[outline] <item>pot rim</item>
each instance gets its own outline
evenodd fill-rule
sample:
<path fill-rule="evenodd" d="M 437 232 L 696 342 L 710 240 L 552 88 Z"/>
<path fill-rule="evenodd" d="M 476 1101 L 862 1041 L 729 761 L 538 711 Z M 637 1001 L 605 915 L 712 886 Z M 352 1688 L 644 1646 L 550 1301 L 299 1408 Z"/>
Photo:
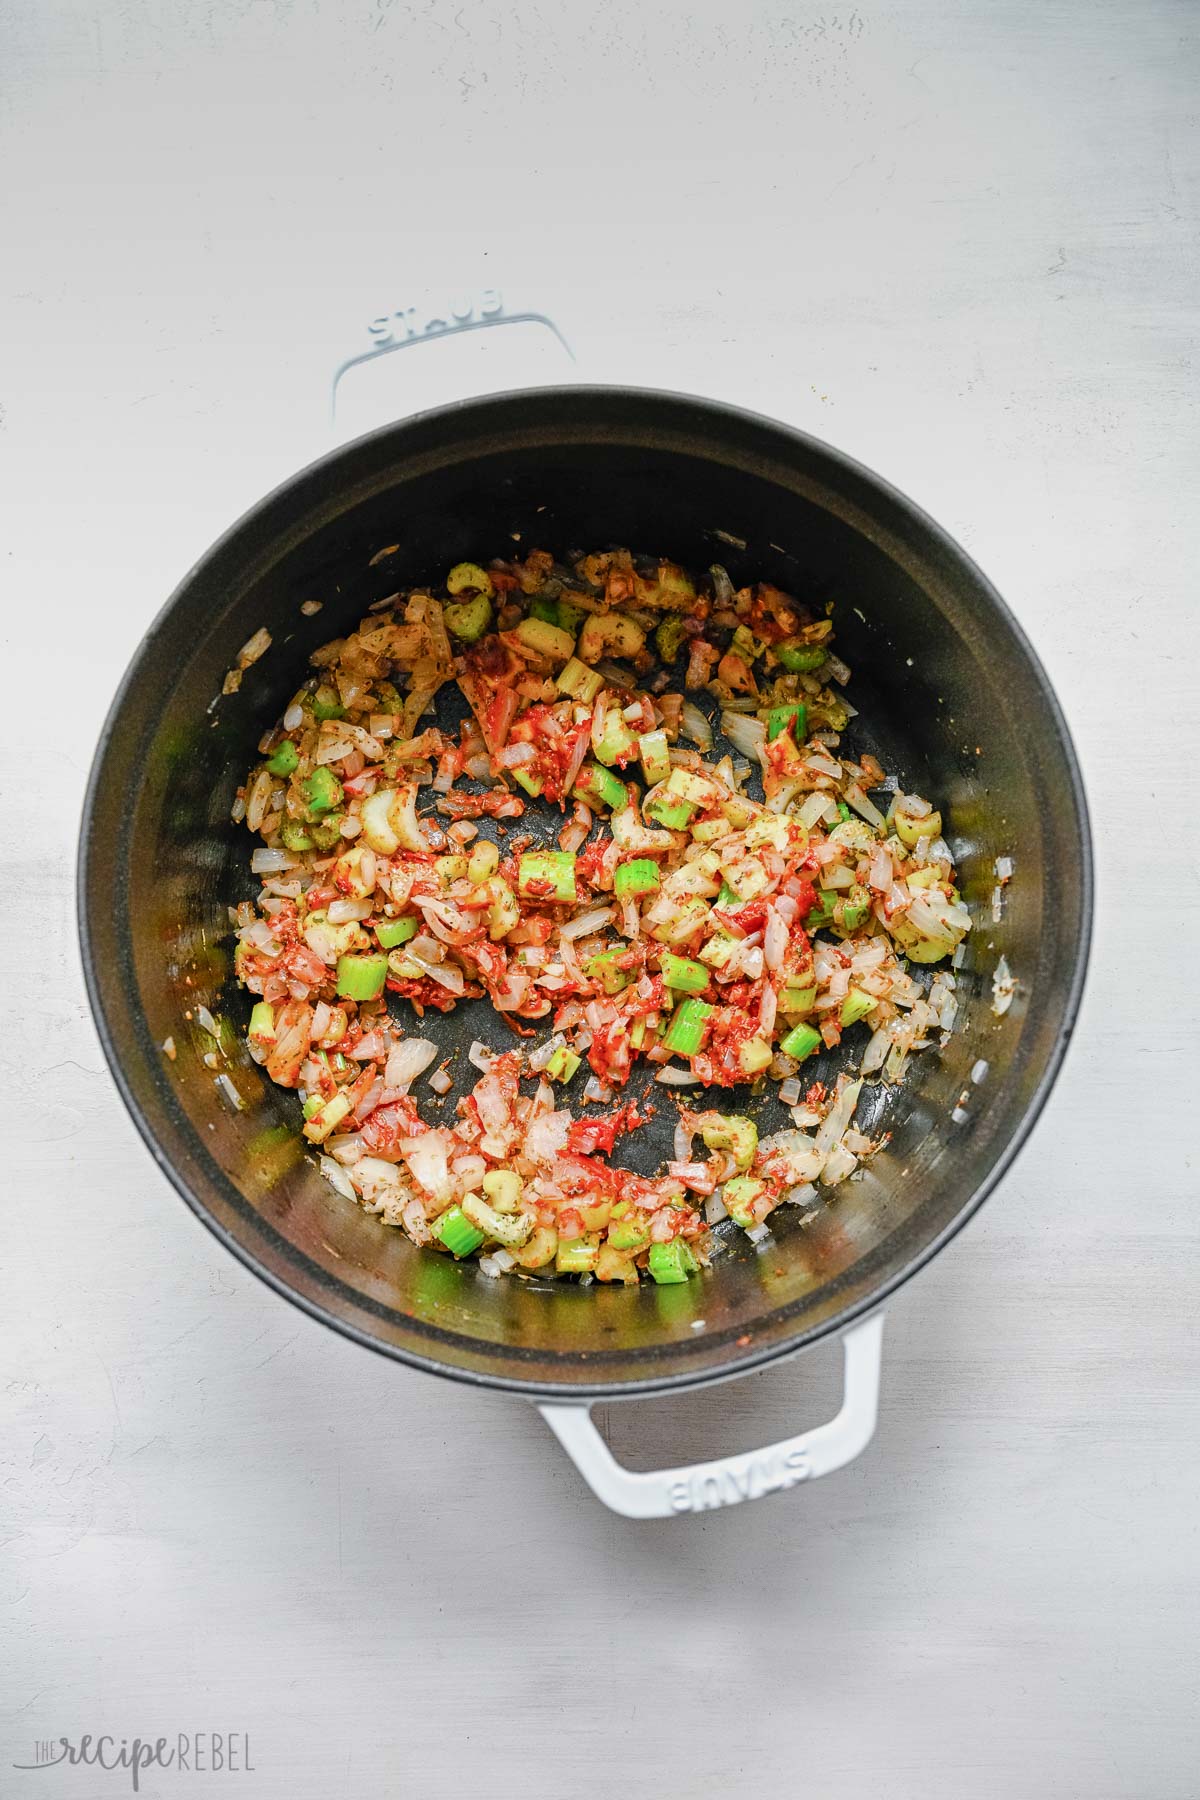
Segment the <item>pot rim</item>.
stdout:
<path fill-rule="evenodd" d="M 506 390 L 459 400 L 394 420 L 335 447 L 286 477 L 240 515 L 187 570 L 147 628 L 117 688 L 101 728 L 84 795 L 76 867 L 76 911 L 85 988 L 106 1061 L 121 1098 L 151 1156 L 195 1216 L 255 1276 L 300 1310 L 365 1348 L 423 1372 L 479 1388 L 507 1391 L 537 1401 L 565 1404 L 632 1399 L 700 1388 L 746 1375 L 795 1355 L 875 1312 L 940 1253 L 978 1211 L 1012 1167 L 1038 1121 L 1056 1081 L 1077 1022 L 1090 959 L 1094 906 L 1094 863 L 1091 824 L 1081 769 L 1060 701 L 1027 634 L 999 592 L 962 546 L 908 495 L 861 462 L 811 433 L 750 409 L 682 391 L 611 384 L 570 384 Z M 978 1186 L 945 1227 L 869 1292 L 845 1304 L 835 1314 L 782 1340 L 730 1357 L 716 1369 L 675 1371 L 622 1382 L 545 1382 L 454 1365 L 386 1341 L 334 1313 L 271 1270 L 194 1193 L 163 1148 L 126 1075 L 103 1004 L 92 941 L 87 894 L 93 818 L 102 765 L 125 702 L 153 642 L 199 574 L 298 485 L 336 466 L 344 456 L 407 427 L 553 397 L 597 398 L 630 404 L 659 403 L 696 407 L 822 457 L 836 469 L 871 486 L 974 582 L 1010 632 L 1042 694 L 1067 772 L 1078 837 L 1080 928 L 1058 1027 L 1038 1082 L 1013 1132 Z"/>

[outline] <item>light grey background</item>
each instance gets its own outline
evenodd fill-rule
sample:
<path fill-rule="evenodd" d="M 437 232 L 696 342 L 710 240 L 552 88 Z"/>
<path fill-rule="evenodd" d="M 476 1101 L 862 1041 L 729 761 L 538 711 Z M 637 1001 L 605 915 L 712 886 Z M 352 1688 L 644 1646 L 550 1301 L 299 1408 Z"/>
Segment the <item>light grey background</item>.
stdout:
<path fill-rule="evenodd" d="M 838 1800 L 1190 1800 L 1196 1793 L 1196 907 L 1197 11 L 1186 3 L 632 4 L 238 0 L 4 0 L 3 249 L 3 842 L 0 943 L 9 1024 L 0 1045 L 5 1118 L 0 1793 L 73 1799 L 125 1792 L 123 1776 L 12 1772 L 40 1736 L 248 1730 L 255 1776 L 153 1778 L 150 1795 L 246 1790 L 270 1800 L 441 1794 L 504 1800 L 744 1792 Z M 80 793 L 103 710 L 141 631 L 188 564 L 246 504 L 328 443 L 328 375 L 382 311 L 489 285 L 559 317 L 588 375 L 693 389 L 761 408 L 822 434 L 899 482 L 962 539 L 1004 591 L 1044 656 L 1076 732 L 1098 823 L 1100 898 L 1093 972 L 1074 1054 L 1021 1165 L 971 1228 L 891 1309 L 878 1440 L 849 1472 L 758 1506 L 664 1524 L 623 1524 L 594 1504 L 530 1407 L 412 1375 L 331 1336 L 255 1283 L 204 1234 L 153 1170 L 116 1098 L 85 1013 L 73 937 L 72 864 Z M 836 1353 L 830 1348 L 772 1374 L 675 1403 L 612 1411 L 611 1437 L 630 1461 L 716 1450 L 792 1429 L 833 1405 Z M 346 417 L 527 375 L 501 332 L 487 353 L 405 352 L 374 395 L 356 387 Z M 527 348 L 532 379 L 569 374 L 550 341 Z"/>

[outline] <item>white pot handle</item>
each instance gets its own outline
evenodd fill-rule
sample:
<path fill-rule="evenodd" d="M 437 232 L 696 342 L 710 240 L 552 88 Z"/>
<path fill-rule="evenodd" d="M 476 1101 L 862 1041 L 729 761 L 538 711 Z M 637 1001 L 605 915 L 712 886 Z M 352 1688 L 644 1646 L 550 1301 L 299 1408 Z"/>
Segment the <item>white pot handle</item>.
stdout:
<path fill-rule="evenodd" d="M 330 420 L 335 431 L 341 429 L 338 417 L 339 395 L 343 379 L 364 364 L 374 364 L 396 352 L 453 337 L 486 332 L 493 343 L 513 339 L 512 332 L 496 332 L 499 327 L 534 325 L 557 344 L 563 367 L 539 378 L 543 381 L 556 379 L 578 363 L 575 352 L 557 323 L 545 313 L 519 301 L 514 303 L 497 289 L 486 286 L 476 291 L 398 307 L 371 320 L 366 327 L 366 343 L 340 363 L 333 374 L 330 395 Z M 509 379 L 499 385 L 522 385 Z M 452 390 L 444 398 L 455 398 Z"/>
<path fill-rule="evenodd" d="M 830 1422 L 765 1448 L 695 1465 L 638 1473 L 618 1464 L 593 1422 L 587 1404 L 539 1403 L 541 1414 L 597 1497 L 615 1512 L 631 1518 L 660 1518 L 740 1503 L 834 1471 L 856 1458 L 871 1440 L 876 1424 L 884 1315 L 878 1314 L 844 1333 L 844 1394 L 839 1412 Z"/>

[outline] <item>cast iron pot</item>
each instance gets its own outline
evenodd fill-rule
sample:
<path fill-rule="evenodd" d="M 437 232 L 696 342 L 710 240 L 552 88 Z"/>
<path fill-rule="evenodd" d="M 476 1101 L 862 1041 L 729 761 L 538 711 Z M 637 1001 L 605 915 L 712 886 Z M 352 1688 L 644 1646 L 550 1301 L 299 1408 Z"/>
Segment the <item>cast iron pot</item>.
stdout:
<path fill-rule="evenodd" d="M 947 1243 L 996 1185 L 1031 1129 L 1059 1068 L 1079 1004 L 1091 921 L 1091 851 L 1081 777 L 1057 700 L 1025 637 L 997 594 L 957 545 L 894 488 L 822 443 L 773 422 L 706 401 L 659 392 L 583 387 L 516 392 L 427 412 L 359 439 L 299 473 L 249 512 L 189 573 L 147 634 L 111 708 L 92 771 L 83 818 L 78 898 L 87 985 L 105 1050 L 124 1099 L 159 1165 L 206 1226 L 268 1284 L 332 1328 L 419 1369 L 534 1398 L 601 1498 L 622 1512 L 646 1517 L 736 1501 L 830 1471 L 863 1449 L 875 1425 L 883 1302 Z M 231 801 L 260 739 L 302 679 L 310 650 L 355 623 L 371 600 L 504 549 L 514 535 L 559 553 L 618 542 L 700 567 L 722 561 L 736 582 L 764 577 L 810 601 L 835 600 L 839 651 L 854 668 L 855 743 L 874 750 L 905 787 L 936 798 L 977 922 L 958 987 L 963 1021 L 947 1048 L 914 1057 L 901 1090 L 874 1096 L 891 1143 L 811 1219 L 781 1208 L 767 1255 L 741 1237 L 699 1279 L 669 1289 L 498 1282 L 413 1245 L 331 1189 L 300 1148 L 295 1098 L 272 1087 L 236 1041 L 250 1004 L 232 980 L 228 906 L 251 892 L 248 834 L 230 824 Z M 590 1421 L 588 1403 L 692 1387 L 754 1370 L 836 1333 L 845 1339 L 845 1400 L 833 1422 L 760 1452 L 687 1469 L 632 1474 L 616 1464 Z M 502 1029 L 483 1003 L 458 1009 L 440 1028 L 455 1074 L 473 1079 L 464 1051 L 475 1035 L 496 1044 Z M 213 702 L 240 646 L 265 624 L 274 642 L 234 694 Z M 194 1019 L 198 1003 L 229 1024 L 225 1081 L 201 1060 L 213 1044 Z M 1016 977 L 1016 997 L 1003 1017 L 992 1010 L 994 968 L 1003 954 Z M 1015 858 L 1001 922 L 990 923 L 995 858 Z M 667 1101 L 654 1133 L 632 1139 L 652 1162 L 666 1149 L 674 1110 Z"/>

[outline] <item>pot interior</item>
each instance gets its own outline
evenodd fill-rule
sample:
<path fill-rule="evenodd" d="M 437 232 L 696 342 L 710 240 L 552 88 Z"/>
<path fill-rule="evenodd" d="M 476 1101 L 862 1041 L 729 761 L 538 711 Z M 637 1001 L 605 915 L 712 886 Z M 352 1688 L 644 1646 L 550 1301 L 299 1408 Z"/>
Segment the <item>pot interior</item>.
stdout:
<path fill-rule="evenodd" d="M 1054 699 L 1023 638 L 979 573 L 938 530 L 884 484 L 813 441 L 736 412 L 666 395 L 557 389 L 472 403 L 385 428 L 307 470 L 243 519 L 190 574 L 149 633 L 118 697 L 96 762 L 85 820 L 80 902 L 88 978 L 110 1061 L 154 1154 L 205 1222 L 279 1290 L 371 1345 L 440 1371 L 555 1394 L 646 1390 L 748 1367 L 836 1328 L 901 1282 L 969 1215 L 1001 1170 L 1053 1078 L 1078 1002 L 1090 912 L 1087 830 L 1077 770 Z M 875 1089 L 858 1116 L 892 1133 L 889 1145 L 811 1218 L 784 1207 L 758 1249 L 739 1233 L 710 1271 L 682 1286 L 633 1288 L 495 1280 L 412 1244 L 337 1194 L 320 1176 L 298 1137 L 299 1102 L 267 1081 L 240 1043 L 251 1001 L 234 984 L 227 908 L 253 892 L 248 834 L 230 824 L 230 803 L 260 739 L 306 674 L 310 650 L 357 623 L 370 602 L 420 581 L 440 582 L 453 562 L 502 554 L 514 540 L 561 554 L 618 543 L 702 568 L 721 561 L 736 583 L 764 577 L 817 606 L 833 600 L 838 650 L 855 671 L 848 694 L 860 711 L 844 738 L 940 807 L 976 924 L 959 978 L 960 1024 L 948 1046 L 914 1056 L 899 1090 Z M 507 1048 L 508 1031 L 483 1001 L 419 1028 L 454 1050 L 458 1093 L 473 1083 L 465 1052 L 473 1037 Z M 655 1163 L 668 1152 L 675 1106 L 660 1086 L 656 1127 L 627 1141 L 618 1154 Z M 216 698 L 241 644 L 265 624 L 273 643 L 232 696 Z M 214 1046 L 194 1016 L 200 1004 L 229 1024 L 220 1064 L 242 1105 L 203 1058 Z M 1017 996 L 1003 1018 L 991 1010 L 993 969 L 1003 954 L 1017 977 Z M 820 1079 L 858 1060 L 865 1039 L 858 1033 L 812 1068 Z M 1016 865 L 999 920 L 993 921 L 994 860 L 1007 854 Z M 761 1103 L 761 1131 L 791 1123 L 772 1098 Z"/>

